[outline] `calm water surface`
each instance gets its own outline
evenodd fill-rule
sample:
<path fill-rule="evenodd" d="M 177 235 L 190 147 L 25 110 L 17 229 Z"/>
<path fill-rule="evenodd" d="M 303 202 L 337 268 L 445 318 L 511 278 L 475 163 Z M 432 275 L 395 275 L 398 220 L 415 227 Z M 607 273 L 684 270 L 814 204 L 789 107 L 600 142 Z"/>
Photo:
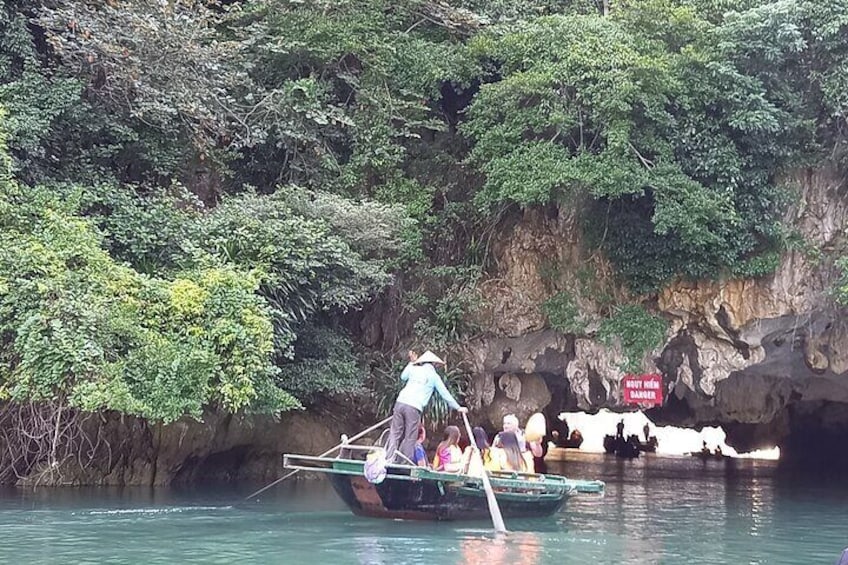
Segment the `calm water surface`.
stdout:
<path fill-rule="evenodd" d="M 560 513 L 551 518 L 507 521 L 510 534 L 503 538 L 492 535 L 489 523 L 423 523 L 356 518 L 346 510 L 327 483 L 317 481 L 292 482 L 249 504 L 232 504 L 251 491 L 252 485 L 239 489 L 152 490 L 146 489 L 49 489 L 0 491 L 0 563 L 182 563 L 399 564 L 404 563 L 514 565 L 603 563 L 662 564 L 834 564 L 841 550 L 848 545 L 848 482 L 841 477 L 805 477 L 778 471 L 772 462 L 735 461 L 730 463 L 650 457 L 632 462 L 589 455 L 550 470 L 578 478 L 599 478 L 607 482 L 606 496 L 574 496 Z"/>

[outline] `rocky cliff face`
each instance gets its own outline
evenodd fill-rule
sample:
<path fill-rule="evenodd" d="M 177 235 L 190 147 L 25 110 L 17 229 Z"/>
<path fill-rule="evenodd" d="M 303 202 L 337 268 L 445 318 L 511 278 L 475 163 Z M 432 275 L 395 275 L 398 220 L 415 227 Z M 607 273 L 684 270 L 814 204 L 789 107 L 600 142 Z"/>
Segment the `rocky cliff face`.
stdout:
<path fill-rule="evenodd" d="M 338 444 L 341 432 L 353 433 L 348 426 L 355 426 L 351 421 L 339 421 L 320 411 L 287 412 L 280 420 L 268 416 L 207 413 L 202 420 L 184 419 L 167 425 L 150 423 L 140 419 L 110 413 L 89 421 L 87 433 L 92 442 L 83 446 L 78 457 L 68 457 L 56 469 L 34 468 L 17 484 L 22 485 L 131 485 L 156 486 L 207 481 L 270 481 L 282 475 L 282 453 L 318 454 Z"/>
<path fill-rule="evenodd" d="M 733 445 L 742 450 L 779 443 L 787 456 L 808 457 L 825 453 L 833 440 L 848 433 L 848 320 L 829 296 L 836 277 L 831 257 L 841 252 L 848 226 L 848 191 L 844 180 L 835 170 L 821 169 L 802 173 L 791 179 L 798 189 L 787 218 L 803 242 L 786 253 L 774 275 L 754 280 L 723 280 L 715 282 L 676 282 L 663 290 L 650 305 L 670 323 L 665 343 L 642 360 L 642 370 L 662 373 L 667 389 L 667 403 L 649 414 L 656 421 L 687 426 L 723 424 Z M 581 244 L 575 217 L 532 211 L 502 236 L 495 248 L 499 274 L 480 288 L 490 304 L 481 321 L 495 334 L 468 344 L 466 354 L 473 366 L 472 404 L 495 424 L 504 413 L 515 412 L 523 417 L 540 408 L 552 415 L 564 409 L 596 410 L 602 407 L 627 410 L 621 403 L 622 354 L 617 347 L 606 347 L 595 338 L 600 293 L 628 299 L 608 281 L 604 258 L 589 256 Z M 587 327 L 583 333 L 566 336 L 549 329 L 539 305 L 560 289 L 574 295 Z M 594 288 L 587 288 L 579 273 L 589 267 L 593 270 Z M 560 265 L 552 274 L 550 263 Z"/>

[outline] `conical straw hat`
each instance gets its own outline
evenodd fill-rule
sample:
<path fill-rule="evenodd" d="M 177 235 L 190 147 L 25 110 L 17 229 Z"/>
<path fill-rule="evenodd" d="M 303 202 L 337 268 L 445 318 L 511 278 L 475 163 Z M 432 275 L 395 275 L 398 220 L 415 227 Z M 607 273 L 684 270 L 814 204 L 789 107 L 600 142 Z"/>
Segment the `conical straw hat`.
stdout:
<path fill-rule="evenodd" d="M 544 415 L 540 413 L 534 413 L 529 419 L 525 428 L 525 437 L 527 441 L 536 442 L 540 441 L 546 434 L 546 421 Z"/>
<path fill-rule="evenodd" d="M 422 364 L 426 363 L 439 364 L 445 365 L 445 362 L 433 353 L 428 350 L 419 357 L 415 362 L 415 364 Z"/>

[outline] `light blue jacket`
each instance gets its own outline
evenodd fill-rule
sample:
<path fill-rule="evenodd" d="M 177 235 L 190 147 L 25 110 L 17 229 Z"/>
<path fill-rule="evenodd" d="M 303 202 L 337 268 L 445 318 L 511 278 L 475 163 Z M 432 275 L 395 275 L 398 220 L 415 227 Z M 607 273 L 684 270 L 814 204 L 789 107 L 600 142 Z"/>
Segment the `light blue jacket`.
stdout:
<path fill-rule="evenodd" d="M 401 380 L 408 382 L 398 395 L 397 402 L 411 406 L 423 412 L 430 400 L 435 389 L 454 411 L 460 407 L 458 403 L 447 389 L 441 378 L 431 364 L 427 363 L 416 365 L 409 363 L 401 374 Z"/>

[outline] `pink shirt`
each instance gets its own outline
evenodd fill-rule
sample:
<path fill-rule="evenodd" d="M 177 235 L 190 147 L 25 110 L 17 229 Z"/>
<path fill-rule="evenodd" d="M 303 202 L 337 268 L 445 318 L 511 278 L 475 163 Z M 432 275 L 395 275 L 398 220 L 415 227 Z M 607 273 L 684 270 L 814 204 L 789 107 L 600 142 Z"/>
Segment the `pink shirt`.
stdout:
<path fill-rule="evenodd" d="M 435 470 L 442 471 L 452 465 L 455 467 L 461 460 L 461 453 L 459 449 L 456 445 L 451 445 L 437 451 L 438 459 L 438 465 Z M 454 469 L 447 469 L 453 473 Z"/>

